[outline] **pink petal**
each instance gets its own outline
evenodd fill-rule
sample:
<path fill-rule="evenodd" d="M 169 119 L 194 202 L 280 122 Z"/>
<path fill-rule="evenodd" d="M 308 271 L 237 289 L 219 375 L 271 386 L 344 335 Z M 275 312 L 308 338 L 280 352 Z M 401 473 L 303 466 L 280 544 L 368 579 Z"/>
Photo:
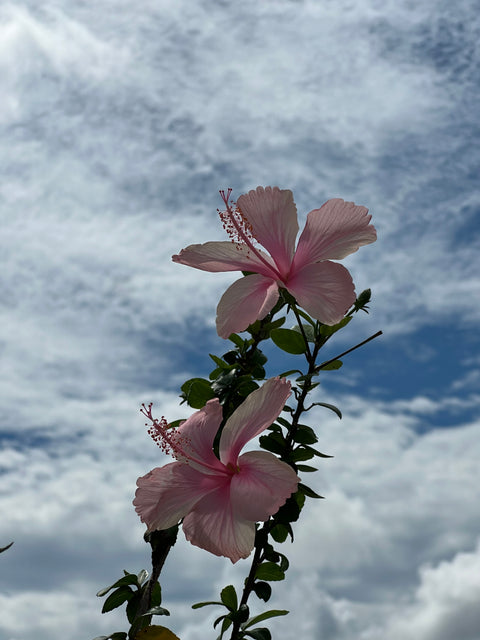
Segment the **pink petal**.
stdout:
<path fill-rule="evenodd" d="M 213 454 L 213 443 L 221 423 L 223 416 L 219 400 L 216 398 L 208 401 L 206 405 L 187 419 L 177 430 L 181 445 L 187 454 L 193 458 L 188 460 L 189 466 L 203 473 L 209 474 L 216 473 L 225 473 L 224 466 L 217 457 Z M 199 464 L 195 460 L 199 461 L 204 464 Z"/>
<path fill-rule="evenodd" d="M 228 557 L 234 563 L 241 558 L 247 558 L 254 546 L 255 534 L 255 523 L 234 515 L 230 499 L 230 488 L 227 484 L 208 495 L 197 504 L 194 510 L 185 517 L 183 524 L 183 529 L 186 537 L 191 543 L 216 555 Z"/>
<path fill-rule="evenodd" d="M 275 261 L 280 271 L 286 276 L 289 270 L 294 253 L 296 236 L 298 232 L 297 214 L 292 192 L 288 190 L 281 190 L 277 187 L 257 187 L 257 189 L 239 197 L 237 203 L 239 207 L 251 226 L 254 237 L 270 254 Z"/>
<path fill-rule="evenodd" d="M 236 466 L 239 453 L 246 443 L 270 426 L 279 415 L 291 393 L 291 387 L 290 382 L 283 378 L 276 377 L 268 380 L 262 387 L 249 394 L 246 399 L 234 412 L 227 421 L 221 435 L 219 447 L 220 460 L 226 465 L 230 464 Z"/>
<path fill-rule="evenodd" d="M 148 530 L 165 529 L 178 523 L 194 506 L 204 496 L 229 480 L 229 475 L 205 475 L 185 464 L 178 462 L 173 462 L 160 468 L 156 468 L 137 480 L 138 487 L 133 504 L 142 521 L 147 524 Z"/>
<path fill-rule="evenodd" d="M 339 264 L 328 261 L 310 264 L 293 274 L 287 285 L 287 289 L 294 296 L 301 307 L 314 318 L 328 325 L 333 325 L 340 321 L 356 299 L 353 281 L 350 274 L 346 268 Z"/>
<path fill-rule="evenodd" d="M 243 331 L 256 320 L 264 318 L 277 302 L 279 295 L 278 287 L 275 281 L 262 275 L 253 274 L 244 277 L 232 284 L 223 295 L 217 307 L 217 317 L 216 322 L 218 335 L 226 339 L 230 334 Z"/>
<path fill-rule="evenodd" d="M 331 199 L 319 208 L 308 213 L 306 225 L 300 237 L 292 268 L 292 270 L 300 269 L 307 264 L 329 259 L 339 260 L 356 251 L 360 246 L 374 242 L 376 238 L 376 230 L 370 223 L 371 217 L 368 213 L 368 209 L 362 206 L 358 206 L 351 202 L 346 202 L 341 199 Z"/>
<path fill-rule="evenodd" d="M 273 265 L 271 271 L 245 244 L 235 243 L 226 241 L 224 242 L 208 242 L 204 244 L 199 244 L 191 245 L 181 250 L 180 254 L 172 256 L 174 262 L 179 263 L 199 269 L 211 272 L 220 272 L 241 270 L 261 273 L 269 277 L 277 277 L 274 269 L 275 265 L 269 255 L 257 249 L 257 250 L 267 262 Z"/>
<path fill-rule="evenodd" d="M 266 521 L 270 516 L 274 515 L 292 493 L 296 491 L 299 479 L 292 467 L 281 461 L 272 454 L 265 451 L 255 451 L 242 454 L 238 460 L 240 471 L 232 477 L 231 486 L 231 500 L 234 512 L 246 520 L 259 521 Z"/>

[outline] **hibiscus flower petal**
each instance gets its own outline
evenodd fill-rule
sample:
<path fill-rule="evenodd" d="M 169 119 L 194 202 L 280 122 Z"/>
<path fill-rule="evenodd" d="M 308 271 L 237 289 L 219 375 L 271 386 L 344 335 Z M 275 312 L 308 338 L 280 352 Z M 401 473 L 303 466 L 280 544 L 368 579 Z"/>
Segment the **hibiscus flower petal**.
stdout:
<path fill-rule="evenodd" d="M 217 398 L 208 401 L 204 407 L 189 417 L 177 430 L 177 435 L 180 445 L 187 455 L 189 459 L 188 465 L 193 468 L 204 473 L 224 473 L 224 466 L 213 452 L 213 443 L 221 423 L 223 415 L 221 406 Z M 197 460 L 203 464 L 199 464 L 194 460 Z"/>
<path fill-rule="evenodd" d="M 262 275 L 254 274 L 243 277 L 232 284 L 223 295 L 217 307 L 217 315 L 216 322 L 218 335 L 223 338 L 227 338 L 232 333 L 243 331 L 256 320 L 264 318 L 275 305 L 279 296 L 278 286 L 275 281 Z"/>
<path fill-rule="evenodd" d="M 277 187 L 257 187 L 257 189 L 239 197 L 237 202 L 238 206 L 250 225 L 255 238 L 271 255 L 281 272 L 286 275 L 289 270 L 294 253 L 296 236 L 298 232 L 298 226 L 296 206 L 293 200 L 293 193 L 289 190 L 281 190 Z"/>
<path fill-rule="evenodd" d="M 230 488 L 228 483 L 203 498 L 185 518 L 183 524 L 183 529 L 186 537 L 192 544 L 208 551 L 215 555 L 228 557 L 234 563 L 240 559 L 248 557 L 254 547 L 255 535 L 255 523 L 234 515 L 230 499 Z"/>
<path fill-rule="evenodd" d="M 334 325 L 340 321 L 356 299 L 354 285 L 349 271 L 342 265 L 328 261 L 308 265 L 294 274 L 287 284 L 288 291 L 295 297 L 299 305 L 314 318 L 328 325 Z"/>
<path fill-rule="evenodd" d="M 258 253 L 262 255 L 266 262 L 272 265 L 272 270 L 244 244 L 227 241 L 219 242 L 212 241 L 204 244 L 195 244 L 182 249 L 178 255 L 172 256 L 172 261 L 199 269 L 211 272 L 242 271 L 251 271 L 271 277 L 276 277 L 275 266 L 269 255 L 257 249 Z"/>
<path fill-rule="evenodd" d="M 234 412 L 227 421 L 221 435 L 219 446 L 219 458 L 226 465 L 230 464 L 236 466 L 239 453 L 245 444 L 272 424 L 281 412 L 288 398 L 291 394 L 291 387 L 290 382 L 283 378 L 276 377 L 270 379 L 260 388 L 249 394 L 245 400 Z"/>
<path fill-rule="evenodd" d="M 206 495 L 225 483 L 226 475 L 205 475 L 185 464 L 178 462 L 172 462 L 160 468 L 156 468 L 137 480 L 137 489 L 133 503 L 136 511 L 149 530 L 165 529 L 175 525 L 193 508 L 198 501 Z"/>
<path fill-rule="evenodd" d="M 308 214 L 306 224 L 299 240 L 291 271 L 300 269 L 307 264 L 329 259 L 339 260 L 356 251 L 362 246 L 374 242 L 377 236 L 375 228 L 369 223 L 371 218 L 366 207 L 356 205 L 352 202 L 346 202 L 341 199 L 330 199 L 321 208 L 312 211 Z"/>
<path fill-rule="evenodd" d="M 271 453 L 264 451 L 246 452 L 238 458 L 238 464 L 240 471 L 232 477 L 231 486 L 231 500 L 234 512 L 247 520 L 258 521 L 266 521 L 270 516 L 274 515 L 292 493 L 296 491 L 299 479 L 292 467 L 277 458 Z"/>

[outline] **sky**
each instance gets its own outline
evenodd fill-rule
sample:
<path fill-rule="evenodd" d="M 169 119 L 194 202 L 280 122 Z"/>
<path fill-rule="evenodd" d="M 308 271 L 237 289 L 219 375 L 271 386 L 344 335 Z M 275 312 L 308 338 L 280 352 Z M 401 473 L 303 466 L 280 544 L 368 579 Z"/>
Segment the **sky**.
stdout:
<path fill-rule="evenodd" d="M 332 455 L 308 483 L 327 499 L 307 502 L 292 545 L 284 544 L 291 564 L 285 583 L 275 584 L 271 604 L 291 614 L 269 624 L 275 640 L 404 640 L 477 640 L 480 636 L 480 389 L 480 197 L 479 182 L 480 14 L 476 0 L 391 0 L 268 0 L 128 1 L 20 0 L 0 6 L 0 475 L 0 547 L 15 542 L 0 558 L 0 640 L 85 640 L 126 628 L 122 614 L 103 614 L 96 592 L 122 575 L 150 567 L 144 529 L 132 507 L 136 478 L 166 461 L 147 435 L 138 407 L 151 400 L 170 421 L 190 415 L 178 396 L 184 380 L 210 372 L 209 354 L 228 350 L 214 330 L 215 308 L 220 295 L 237 274 L 209 274 L 172 263 L 170 256 L 189 244 L 226 239 L 215 210 L 222 205 L 217 190 L 231 187 L 235 197 L 262 184 L 293 190 L 302 228 L 307 213 L 333 196 L 369 207 L 379 240 L 345 259 L 358 291 L 371 287 L 372 306 L 337 336 L 325 354 L 329 358 L 382 329 L 383 336 L 346 357 L 341 371 L 325 372 L 315 399 L 339 405 L 343 420 L 319 406 L 309 414 L 322 450 Z M 226 583 L 241 585 L 249 565 L 208 555 L 179 538 L 162 575 L 164 603 L 173 613 L 167 624 L 183 640 L 213 639 L 214 610 L 190 610 L 191 603 L 215 598 Z M 271 350 L 271 375 L 290 366 L 292 359 Z"/>

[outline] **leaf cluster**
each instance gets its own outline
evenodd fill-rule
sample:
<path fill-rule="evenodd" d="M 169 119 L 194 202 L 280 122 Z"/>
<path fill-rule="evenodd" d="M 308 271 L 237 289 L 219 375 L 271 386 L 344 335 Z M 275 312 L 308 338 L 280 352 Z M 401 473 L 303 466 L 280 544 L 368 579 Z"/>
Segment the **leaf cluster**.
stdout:
<path fill-rule="evenodd" d="M 252 628 L 253 626 L 270 618 L 286 615 L 289 612 L 285 610 L 271 610 L 255 616 L 250 617 L 249 607 L 245 604 L 240 603 L 234 585 L 229 585 L 220 592 L 220 601 L 214 601 L 202 602 L 192 605 L 192 609 L 196 609 L 212 605 L 223 606 L 227 612 L 219 616 L 214 623 L 214 629 L 220 625 L 220 634 L 216 640 L 222 640 L 223 636 L 232 624 L 236 623 L 239 627 L 238 638 L 252 638 L 255 640 L 271 640 L 271 632 L 266 628 L 262 627 Z M 268 598 L 262 598 L 267 601 L 270 596 L 271 588 L 264 590 L 264 594 L 268 593 Z M 269 587 L 266 582 L 260 583 Z"/>
<path fill-rule="evenodd" d="M 108 636 L 99 636 L 93 640 L 125 640 L 130 637 L 130 633 L 148 627 L 153 615 L 170 615 L 169 611 L 161 606 L 162 597 L 160 585 L 158 581 L 151 587 L 148 578 L 148 572 L 144 570 L 137 574 L 133 574 L 124 570 L 124 576 L 108 587 L 102 589 L 95 595 L 102 597 L 112 591 L 103 604 L 102 613 L 106 613 L 126 603 L 126 613 L 128 621 L 132 626 L 129 633 L 121 632 L 116 632 Z M 147 589 L 151 589 L 150 602 L 151 606 L 146 612 L 139 615 L 140 606 Z"/>

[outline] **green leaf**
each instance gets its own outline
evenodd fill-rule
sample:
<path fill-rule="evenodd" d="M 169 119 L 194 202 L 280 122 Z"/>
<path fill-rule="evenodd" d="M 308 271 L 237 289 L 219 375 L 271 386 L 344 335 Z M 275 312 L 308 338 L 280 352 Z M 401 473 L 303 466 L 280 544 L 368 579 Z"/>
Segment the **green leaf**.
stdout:
<path fill-rule="evenodd" d="M 287 557 L 285 555 L 281 554 L 280 553 L 281 558 L 280 563 L 280 569 L 284 572 L 288 570 L 289 566 L 289 561 Z"/>
<path fill-rule="evenodd" d="M 105 613 L 114 609 L 120 606 L 125 602 L 130 600 L 134 594 L 133 590 L 128 586 L 121 586 L 112 593 L 105 601 L 102 609 L 102 613 Z"/>
<path fill-rule="evenodd" d="M 340 419 L 342 419 L 342 414 L 340 410 L 334 405 L 327 403 L 320 402 L 316 402 L 311 405 L 313 406 L 321 406 L 326 408 L 334 412 L 339 418 Z"/>
<path fill-rule="evenodd" d="M 303 354 L 306 350 L 306 344 L 303 336 L 296 331 L 287 329 L 274 329 L 271 333 L 271 338 L 275 345 L 284 351 L 291 354 Z"/>
<path fill-rule="evenodd" d="M 242 604 L 237 611 L 230 612 L 229 617 L 233 622 L 242 623 L 248 620 L 249 616 L 249 608 L 247 604 Z"/>
<path fill-rule="evenodd" d="M 146 613 L 142 614 L 143 616 L 152 615 L 163 615 L 170 616 L 170 612 L 166 608 L 159 606 L 154 606 L 149 609 Z"/>
<path fill-rule="evenodd" d="M 183 399 L 193 408 L 198 409 L 203 408 L 208 400 L 212 399 L 215 395 L 209 382 L 210 381 L 200 378 L 194 378 L 186 381 L 181 387 Z"/>
<path fill-rule="evenodd" d="M 270 599 L 272 591 L 271 586 L 266 582 L 260 581 L 254 583 L 253 589 L 258 598 L 266 602 Z"/>
<path fill-rule="evenodd" d="M 150 603 L 152 607 L 161 605 L 162 599 L 162 592 L 161 587 L 158 581 L 154 584 L 152 591 L 151 598 L 151 603 Z"/>
<path fill-rule="evenodd" d="M 293 440 L 297 443 L 310 445 L 311 444 L 315 444 L 318 440 L 317 436 L 312 428 L 306 425 L 299 425 L 294 435 Z"/>
<path fill-rule="evenodd" d="M 251 618 L 242 626 L 242 630 L 247 628 L 253 625 L 268 619 L 275 617 L 283 616 L 288 614 L 290 612 L 287 610 L 271 610 L 258 615 Z"/>
<path fill-rule="evenodd" d="M 145 583 L 149 576 L 148 572 L 144 569 L 142 569 L 137 575 L 137 585 L 140 587 Z M 171 423 L 169 423 L 169 427 L 175 427 L 179 425 L 174 425 Z M 180 423 L 184 421 L 184 419 L 180 419 L 182 420 L 174 421 Z"/>
<path fill-rule="evenodd" d="M 347 325 L 351 320 L 353 316 L 348 316 L 343 318 L 340 322 L 336 324 L 331 326 L 327 325 L 322 325 L 320 328 L 320 335 L 324 337 L 328 337 L 332 335 Z"/>
<path fill-rule="evenodd" d="M 245 636 L 249 636 L 255 640 L 271 640 L 272 638 L 270 631 L 266 628 L 256 628 L 258 629 L 248 630 L 250 631 L 245 631 Z"/>
<path fill-rule="evenodd" d="M 128 620 L 130 624 L 134 624 L 133 623 L 137 617 L 138 610 L 141 602 L 143 593 L 139 590 L 139 591 L 135 592 L 128 602 L 126 609 L 126 615 Z"/>
<path fill-rule="evenodd" d="M 288 525 L 283 524 L 279 523 L 271 529 L 270 534 L 275 541 L 279 543 L 283 543 L 286 539 L 290 533 Z"/>
<path fill-rule="evenodd" d="M 324 497 L 318 494 L 309 487 L 301 483 L 298 484 L 298 489 L 306 496 L 313 498 L 320 499 Z"/>
<path fill-rule="evenodd" d="M 233 333 L 227 338 L 231 341 L 240 349 L 242 349 L 244 345 L 245 341 L 237 334 Z"/>
<path fill-rule="evenodd" d="M 288 429 L 290 429 L 291 425 L 289 421 L 284 418 L 280 417 L 278 417 L 277 420 L 278 423 Z"/>
<path fill-rule="evenodd" d="M 216 628 L 221 621 L 226 619 L 227 618 L 227 614 L 225 614 L 214 620 L 213 627 Z M 223 636 L 223 631 L 222 634 Z"/>
<path fill-rule="evenodd" d="M 318 468 L 313 467 L 308 465 L 299 464 L 295 467 L 299 470 L 297 471 L 306 472 L 313 472 L 318 471 Z"/>
<path fill-rule="evenodd" d="M 197 609 L 202 608 L 206 606 L 215 605 L 225 606 L 223 602 L 217 601 L 206 601 L 204 602 L 196 603 L 191 606 L 192 609 Z"/>
<path fill-rule="evenodd" d="M 236 388 L 237 393 L 242 396 L 245 397 L 260 387 L 258 384 L 247 376 L 241 376 L 246 379 L 241 380 Z"/>
<path fill-rule="evenodd" d="M 294 370 L 289 370 L 285 372 L 278 374 L 280 378 L 285 377 L 287 377 L 294 374 L 295 373 L 299 373 L 303 376 L 302 371 L 301 371 L 297 369 L 292 369 Z"/>
<path fill-rule="evenodd" d="M 125 572 L 126 574 L 124 577 L 119 579 L 115 583 L 108 587 L 102 589 L 97 593 L 97 597 L 101 597 L 105 595 L 112 589 L 122 586 L 129 585 L 138 585 L 138 580 L 136 574 L 130 574 Z"/>
<path fill-rule="evenodd" d="M 272 562 L 265 562 L 260 565 L 257 569 L 255 574 L 255 578 L 260 580 L 269 581 L 280 581 L 284 579 L 285 575 L 278 565 Z"/>
<path fill-rule="evenodd" d="M 260 436 L 259 441 L 261 448 L 279 455 L 283 453 L 285 449 L 285 441 L 282 435 L 278 433 L 271 433 L 268 435 Z"/>
<path fill-rule="evenodd" d="M 217 356 L 212 354 L 209 354 L 209 356 L 215 363 L 218 367 L 222 369 L 225 368 L 231 368 L 231 365 L 227 365 L 226 362 Z"/>
<path fill-rule="evenodd" d="M 330 362 L 329 362 L 325 365 L 319 365 L 318 369 L 324 371 L 333 370 L 337 370 L 342 367 L 343 363 L 342 361 L 338 360 L 334 360 Z"/>
<path fill-rule="evenodd" d="M 302 330 L 305 334 L 307 341 L 310 342 L 314 343 L 315 341 L 315 332 L 314 327 L 310 325 L 306 325 L 302 327 L 303 328 L 301 329 L 299 325 L 295 325 L 292 329 L 292 330 L 302 334 Z"/>
<path fill-rule="evenodd" d="M 228 585 L 222 590 L 220 595 L 222 603 L 231 611 L 236 611 L 238 606 L 238 600 L 237 595 L 235 589 L 233 585 Z"/>
<path fill-rule="evenodd" d="M 315 455 L 314 451 L 309 447 L 303 446 L 301 445 L 294 450 L 289 458 L 294 462 L 306 461 L 312 459 Z"/>

